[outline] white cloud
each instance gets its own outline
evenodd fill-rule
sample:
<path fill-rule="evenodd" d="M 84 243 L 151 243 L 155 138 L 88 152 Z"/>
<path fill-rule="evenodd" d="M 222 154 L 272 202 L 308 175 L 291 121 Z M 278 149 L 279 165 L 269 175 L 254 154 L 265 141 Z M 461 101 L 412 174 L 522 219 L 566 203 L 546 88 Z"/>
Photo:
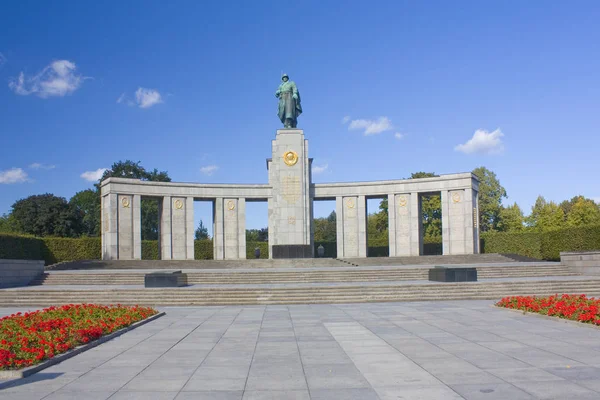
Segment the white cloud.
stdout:
<path fill-rule="evenodd" d="M 87 171 L 81 174 L 80 177 L 90 182 L 95 182 L 99 180 L 107 169 L 108 168 L 100 168 L 94 171 Z"/>
<path fill-rule="evenodd" d="M 35 94 L 39 97 L 46 98 L 53 96 L 57 96 L 61 97 L 74 92 L 80 87 L 85 79 L 82 75 L 76 73 L 77 66 L 72 62 L 67 60 L 58 60 L 45 67 L 39 74 L 27 78 L 23 72 L 20 73 L 18 78 L 12 78 L 9 83 L 9 88 L 19 95 L 26 95 Z"/>
<path fill-rule="evenodd" d="M 504 145 L 501 139 L 504 135 L 499 128 L 490 133 L 484 130 L 476 130 L 472 138 L 465 143 L 455 146 L 455 151 L 459 151 L 468 154 L 476 153 L 483 154 L 501 154 L 504 150 Z"/>
<path fill-rule="evenodd" d="M 28 174 L 21 168 L 14 168 L 4 171 L 0 171 L 0 184 L 5 184 L 21 183 L 29 181 Z"/>
<path fill-rule="evenodd" d="M 349 116 L 344 116 L 342 120 L 342 124 L 346 124 L 347 123 L 351 120 L 351 117 Z"/>
<path fill-rule="evenodd" d="M 319 166 L 316 165 L 312 166 L 312 173 L 315 174 L 319 174 L 325 172 L 328 168 L 328 164 L 323 164 L 325 165 Z"/>
<path fill-rule="evenodd" d="M 125 92 L 124 94 L 123 92 L 119 97 L 116 102 L 119 104 L 123 102 L 125 100 L 126 96 Z"/>
<path fill-rule="evenodd" d="M 399 132 L 396 132 L 394 135 L 395 138 L 399 140 L 403 139 L 405 136 L 405 135 Z"/>
<path fill-rule="evenodd" d="M 39 163 L 33 163 L 28 167 L 31 169 L 37 170 L 40 169 L 46 169 L 48 170 L 53 169 L 57 166 L 53 165 L 46 165 Z"/>
<path fill-rule="evenodd" d="M 369 135 L 378 134 L 385 131 L 391 130 L 393 127 L 389 118 L 385 117 L 380 117 L 376 120 L 370 120 L 360 119 L 351 121 L 348 128 L 350 130 L 364 130 L 364 135 Z"/>
<path fill-rule="evenodd" d="M 217 165 L 209 165 L 200 168 L 200 172 L 204 174 L 209 176 L 216 172 L 219 168 Z"/>
<path fill-rule="evenodd" d="M 7 60 L 5 56 L 1 53 L 0 54 L 0 70 L 4 64 L 5 64 Z"/>
<path fill-rule="evenodd" d="M 135 93 L 137 105 L 141 108 L 148 108 L 152 106 L 157 104 L 162 103 L 161 97 L 160 93 L 156 90 L 139 87 Z"/>

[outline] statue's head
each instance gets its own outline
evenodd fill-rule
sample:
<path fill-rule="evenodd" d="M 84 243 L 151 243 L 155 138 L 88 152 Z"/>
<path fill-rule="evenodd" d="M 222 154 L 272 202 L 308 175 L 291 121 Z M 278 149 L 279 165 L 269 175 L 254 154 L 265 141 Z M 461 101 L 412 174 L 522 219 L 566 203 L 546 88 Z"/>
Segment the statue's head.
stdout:
<path fill-rule="evenodd" d="M 287 82 L 289 79 L 288 75 L 287 74 L 283 74 L 281 79 L 282 79 L 283 82 Z"/>

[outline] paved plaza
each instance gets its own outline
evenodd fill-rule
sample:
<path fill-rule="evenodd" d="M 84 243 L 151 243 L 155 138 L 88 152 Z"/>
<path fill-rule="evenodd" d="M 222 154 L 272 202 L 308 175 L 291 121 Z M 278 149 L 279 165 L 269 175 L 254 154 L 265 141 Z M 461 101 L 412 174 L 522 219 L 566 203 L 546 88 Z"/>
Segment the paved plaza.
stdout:
<path fill-rule="evenodd" d="M 0 390 L 0 399 L 109 399 L 113 400 L 132 399 L 336 399 L 445 399 L 600 399 L 600 329 L 495 308 L 492 301 L 449 301 L 443 302 L 383 303 L 326 305 L 195 307 L 162 307 L 165 316 L 97 347 Z M 0 309 L 0 316 L 24 309 Z"/>

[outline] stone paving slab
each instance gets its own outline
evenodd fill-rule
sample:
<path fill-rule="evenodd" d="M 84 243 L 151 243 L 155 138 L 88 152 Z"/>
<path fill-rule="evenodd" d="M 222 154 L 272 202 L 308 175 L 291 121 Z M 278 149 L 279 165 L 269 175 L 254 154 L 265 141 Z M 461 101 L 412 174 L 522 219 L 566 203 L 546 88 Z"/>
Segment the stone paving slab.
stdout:
<path fill-rule="evenodd" d="M 495 308 L 492 301 L 448 301 L 444 302 L 422 302 L 325 305 L 198 307 L 162 307 L 165 316 L 68 360 L 26 378 L 10 381 L 10 385 L 0 390 L 0 399 L 122 399 L 253 399 L 336 399 L 433 399 L 600 399 L 600 330 Z M 0 316 L 8 315 L 29 308 L 0 308 Z"/>

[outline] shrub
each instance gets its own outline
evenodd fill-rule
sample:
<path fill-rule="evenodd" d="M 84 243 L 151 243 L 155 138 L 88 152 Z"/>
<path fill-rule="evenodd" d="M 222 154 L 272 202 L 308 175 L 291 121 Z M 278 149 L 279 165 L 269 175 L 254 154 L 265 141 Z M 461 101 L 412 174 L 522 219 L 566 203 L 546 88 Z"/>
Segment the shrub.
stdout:
<path fill-rule="evenodd" d="M 43 240 L 45 246 L 43 253 L 46 264 L 52 264 L 64 261 L 87 260 L 101 259 L 101 239 L 97 237 L 73 238 L 66 238 L 44 237 Z"/>
<path fill-rule="evenodd" d="M 16 259 L 39 260 L 44 259 L 43 251 L 44 247 L 43 239 L 27 235 L 11 234 L 0 233 L 0 259 Z"/>
<path fill-rule="evenodd" d="M 197 260 L 208 260 L 213 259 L 213 252 L 214 254 L 213 245 L 213 241 L 210 239 L 204 239 L 200 240 L 194 240 L 194 258 Z"/>
<path fill-rule="evenodd" d="M 541 233 L 533 232 L 486 232 L 480 234 L 481 249 L 481 253 L 494 253 L 515 254 L 538 259 L 542 259 L 541 237 Z"/>
<path fill-rule="evenodd" d="M 142 260 L 159 260 L 160 258 L 158 242 L 157 240 L 142 240 Z"/>
<path fill-rule="evenodd" d="M 542 254 L 541 258 L 548 260 L 560 260 L 560 252 L 569 251 L 577 251 L 596 250 L 600 249 L 600 226 L 584 226 L 582 227 L 576 227 L 546 232 L 542 234 L 542 239 L 541 244 Z"/>
<path fill-rule="evenodd" d="M 268 242 L 247 242 L 246 245 L 246 255 L 247 259 L 255 259 L 255 256 L 254 251 L 257 246 L 260 250 L 260 259 L 268 259 L 269 255 L 269 249 Z"/>

